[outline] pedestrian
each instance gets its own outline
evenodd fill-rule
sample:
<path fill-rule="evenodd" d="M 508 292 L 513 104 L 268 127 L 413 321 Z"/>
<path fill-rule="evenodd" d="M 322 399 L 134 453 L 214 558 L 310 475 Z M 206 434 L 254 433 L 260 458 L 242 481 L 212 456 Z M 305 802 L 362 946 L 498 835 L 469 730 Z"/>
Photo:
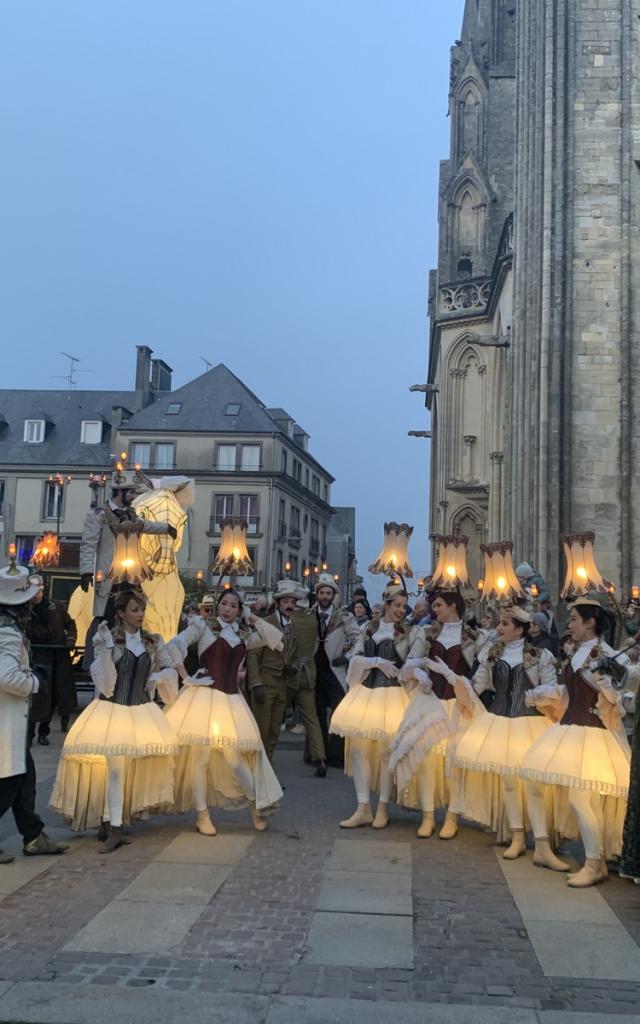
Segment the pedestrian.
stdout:
<path fill-rule="evenodd" d="M 345 696 L 348 660 L 349 655 L 360 637 L 361 630 L 353 615 L 341 609 L 337 604 L 339 589 L 331 573 L 321 573 L 315 584 L 315 602 L 313 609 L 317 621 L 318 643 L 315 657 L 317 676 L 315 693 L 317 713 L 327 755 L 327 764 L 332 767 L 344 768 L 344 746 L 342 738 L 337 735 L 330 736 L 329 724 L 336 709 Z"/>
<path fill-rule="evenodd" d="M 276 809 L 282 790 L 268 760 L 257 723 L 241 691 L 247 654 L 264 648 L 277 650 L 282 647 L 282 633 L 269 623 L 250 614 L 243 620 L 243 597 L 237 590 L 227 589 L 220 596 L 213 617 L 196 619 L 167 645 L 169 652 L 184 682 L 177 700 L 167 710 L 167 718 L 179 739 L 180 751 L 176 766 L 175 811 L 196 810 L 196 830 L 207 836 L 216 836 L 216 830 L 208 807 L 236 808 L 250 806 L 255 831 L 267 829 L 267 817 Z M 195 676 L 187 677 L 183 662 L 189 647 L 196 643 L 199 659 L 199 670 Z"/>
<path fill-rule="evenodd" d="M 371 621 L 372 615 L 371 608 L 366 598 L 364 598 L 353 602 L 352 613 L 359 627 L 362 628 L 367 622 Z"/>
<path fill-rule="evenodd" d="M 36 795 L 36 772 L 32 756 L 27 744 L 28 707 L 33 695 L 38 694 L 40 682 L 29 666 L 28 644 L 24 632 L 24 624 L 29 614 L 29 602 L 38 592 L 38 585 L 31 582 L 27 568 L 12 563 L 0 570 L 0 818 L 11 808 L 23 845 L 23 852 L 26 856 L 63 854 L 69 847 L 52 841 L 44 831 L 44 824 L 35 809 Z M 10 863 L 14 857 L 0 850 L 0 864 Z"/>
<path fill-rule="evenodd" d="M 419 630 L 406 624 L 405 618 L 407 598 L 403 585 L 390 583 L 384 593 L 384 618 L 372 620 L 359 635 L 349 658 L 347 681 L 348 692 L 333 712 L 330 731 L 345 739 L 345 772 L 353 778 L 357 803 L 356 811 L 339 825 L 343 828 L 355 828 L 369 825 L 377 829 L 385 828 L 389 821 L 389 805 L 394 793 L 394 779 L 387 762 L 389 746 L 397 731 L 409 701 L 409 695 L 398 679 L 400 668 L 412 654 L 417 643 L 422 650 L 424 642 Z M 371 808 L 371 791 L 380 795 L 374 819 Z M 432 698 L 435 716 L 444 719 L 444 713 L 436 699 Z"/>
<path fill-rule="evenodd" d="M 576 817 L 585 852 L 585 863 L 579 871 L 568 877 L 570 887 L 587 888 L 607 878 L 606 856 L 620 854 L 622 843 L 622 818 L 619 812 L 628 795 L 630 750 L 622 724 L 624 712 L 620 695 L 613 687 L 610 676 L 600 666 L 615 651 L 602 639 L 608 627 L 608 618 L 597 600 L 587 596 L 578 598 L 571 607 L 568 627 L 574 647 L 572 656 L 563 663 L 562 683 L 534 690 L 530 695 L 531 702 L 539 707 L 553 707 L 560 720 L 541 734 L 521 760 L 520 775 L 523 779 L 556 786 L 565 791 L 571 808 Z M 545 795 L 537 794 L 535 802 L 529 801 L 530 816 L 541 813 Z M 617 659 L 623 665 L 627 663 L 626 654 Z M 606 807 L 611 801 L 620 806 Z"/>
<path fill-rule="evenodd" d="M 29 742 L 35 737 L 37 724 L 37 743 L 48 747 L 51 721 L 55 710 L 59 710 L 62 733 L 67 731 L 71 713 L 77 709 L 77 697 L 70 654 L 75 645 L 77 633 L 75 623 L 61 603 L 52 601 L 45 593 L 43 576 L 35 575 L 30 578 L 39 590 L 30 603 L 30 614 L 26 629 L 32 648 L 32 661 L 45 669 L 49 678 L 49 685 L 46 689 L 46 693 L 33 699 L 29 717 Z"/>
<path fill-rule="evenodd" d="M 173 802 L 173 756 L 179 749 L 175 732 L 155 700 L 156 694 L 167 704 L 177 696 L 177 674 L 162 638 L 143 629 L 146 599 L 142 593 L 130 589 L 115 596 L 116 625 L 111 631 L 103 621 L 94 636 L 94 660 L 89 670 L 98 694 L 71 726 L 64 743 L 50 805 L 68 821 L 74 831 L 99 826 L 100 853 L 108 854 L 130 841 L 123 835 L 123 828 L 132 818 Z"/>

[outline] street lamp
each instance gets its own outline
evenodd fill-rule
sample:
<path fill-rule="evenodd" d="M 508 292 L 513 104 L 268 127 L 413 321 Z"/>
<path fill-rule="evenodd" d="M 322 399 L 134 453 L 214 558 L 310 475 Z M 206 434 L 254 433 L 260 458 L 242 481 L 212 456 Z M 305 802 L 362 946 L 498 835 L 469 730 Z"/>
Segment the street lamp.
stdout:
<path fill-rule="evenodd" d="M 72 479 L 71 475 L 67 475 L 57 472 L 54 474 L 50 474 L 48 479 L 50 484 L 54 485 L 56 489 L 56 537 L 59 538 L 60 532 L 60 526 L 61 510 L 63 498 L 64 488 L 70 483 Z"/>

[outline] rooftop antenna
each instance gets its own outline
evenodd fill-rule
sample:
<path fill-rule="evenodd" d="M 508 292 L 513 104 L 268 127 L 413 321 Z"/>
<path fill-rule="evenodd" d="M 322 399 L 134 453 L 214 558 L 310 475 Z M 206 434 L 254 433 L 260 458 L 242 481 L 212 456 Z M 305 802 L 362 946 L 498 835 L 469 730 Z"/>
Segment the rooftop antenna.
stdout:
<path fill-rule="evenodd" d="M 61 354 L 70 361 L 68 373 L 64 375 L 54 375 L 58 378 L 67 381 L 69 388 L 69 398 L 73 389 L 77 385 L 76 376 L 79 373 L 86 373 L 92 371 L 85 371 L 79 370 L 77 365 L 80 361 L 79 358 L 62 351 Z"/>
<path fill-rule="evenodd" d="M 199 357 L 205 364 L 206 370 L 207 372 L 212 368 L 213 364 L 203 357 Z"/>

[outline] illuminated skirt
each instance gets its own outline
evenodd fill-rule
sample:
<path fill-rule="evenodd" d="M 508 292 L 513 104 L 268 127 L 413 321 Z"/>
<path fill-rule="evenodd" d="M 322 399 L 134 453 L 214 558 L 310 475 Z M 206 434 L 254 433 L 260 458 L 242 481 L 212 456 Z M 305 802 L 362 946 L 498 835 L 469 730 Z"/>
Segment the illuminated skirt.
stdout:
<path fill-rule="evenodd" d="M 257 723 L 242 693 L 228 694 L 209 686 L 184 686 L 172 706 L 165 711 L 166 719 L 177 736 L 180 745 L 207 745 L 213 747 L 229 747 L 250 751 L 258 751 L 263 747 Z"/>
<path fill-rule="evenodd" d="M 412 695 L 399 727 L 389 746 L 388 764 L 396 779 L 398 802 L 409 807 L 420 806 L 416 786 L 412 785 L 427 758 L 437 758 L 444 769 L 444 758 L 448 742 L 455 734 L 457 729 L 457 719 L 454 715 L 457 704 L 455 699 L 444 701 L 439 699 L 433 694 L 416 689 Z M 436 807 L 445 802 L 443 779 L 445 774 L 442 770 L 437 775 Z"/>
<path fill-rule="evenodd" d="M 397 732 L 409 703 L 410 697 L 402 686 L 386 686 L 371 688 L 359 683 L 351 688 L 334 711 L 331 720 L 329 731 L 345 738 L 382 741 L 388 744 Z"/>
<path fill-rule="evenodd" d="M 483 773 L 492 773 L 503 776 L 518 776 L 525 755 L 531 747 L 550 727 L 549 721 L 541 715 L 534 715 L 509 718 L 493 714 L 489 711 L 484 710 L 477 714 L 458 742 L 454 759 L 455 765 L 460 768 Z"/>
<path fill-rule="evenodd" d="M 531 747 L 523 758 L 519 774 L 522 778 L 558 786 L 591 791 L 604 795 L 623 798 L 628 794 L 630 766 L 630 751 L 624 739 L 619 739 L 608 729 L 574 725 L 554 724 Z"/>

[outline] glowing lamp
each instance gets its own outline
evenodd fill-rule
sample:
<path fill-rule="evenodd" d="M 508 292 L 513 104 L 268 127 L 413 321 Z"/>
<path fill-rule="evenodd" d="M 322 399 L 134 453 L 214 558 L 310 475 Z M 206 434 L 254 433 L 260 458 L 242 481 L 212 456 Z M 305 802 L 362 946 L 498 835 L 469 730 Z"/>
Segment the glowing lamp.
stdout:
<path fill-rule="evenodd" d="M 397 574 L 408 577 L 413 577 L 413 571 L 408 561 L 408 544 L 414 528 L 405 523 L 401 524 L 391 522 L 384 524 L 384 540 L 383 547 L 376 561 L 369 566 L 369 571 L 373 574 L 383 574 L 389 576 Z"/>
<path fill-rule="evenodd" d="M 139 587 L 146 580 L 150 580 L 154 575 L 146 560 L 145 554 L 140 542 L 143 526 L 143 520 L 138 518 L 131 520 L 117 521 L 114 516 L 114 521 L 109 524 L 114 537 L 114 553 L 111 565 L 106 575 L 114 584 L 128 584 Z"/>
<path fill-rule="evenodd" d="M 204 578 L 204 570 L 200 569 L 199 568 L 196 572 L 196 582 L 200 583 L 203 582 Z"/>
<path fill-rule="evenodd" d="M 284 567 L 285 571 L 287 574 L 291 572 L 291 564 L 290 562 L 286 562 Z"/>
<path fill-rule="evenodd" d="M 8 546 L 8 556 L 11 558 L 15 558 L 17 553 L 17 548 L 15 543 L 10 543 Z"/>
<path fill-rule="evenodd" d="M 640 600 L 640 586 L 634 585 L 631 589 L 631 596 L 632 600 L 636 601 Z"/>
<path fill-rule="evenodd" d="M 309 580 L 311 570 L 308 567 L 304 569 L 303 576 L 305 580 Z"/>
<path fill-rule="evenodd" d="M 58 565 L 60 554 L 60 547 L 58 537 L 53 533 L 45 533 L 41 539 L 37 542 L 36 547 L 31 557 L 31 563 L 34 567 L 41 568 Z"/>
<path fill-rule="evenodd" d="M 339 574 L 335 573 L 333 578 L 336 583 L 338 583 L 340 578 Z"/>
<path fill-rule="evenodd" d="M 531 597 L 535 599 L 539 596 L 539 589 L 538 587 L 535 583 L 530 586 L 529 590 L 530 590 Z"/>
<path fill-rule="evenodd" d="M 431 590 L 459 590 L 470 586 L 466 561 L 468 539 L 465 535 L 457 537 L 438 535 L 434 539 L 439 545 L 437 563 L 429 585 Z"/>
<path fill-rule="evenodd" d="M 476 588 L 479 594 L 482 595 L 484 588 L 484 581 L 483 579 L 479 579 L 477 583 Z"/>
<path fill-rule="evenodd" d="M 522 587 L 514 571 L 512 559 L 513 544 L 509 540 L 486 545 L 482 544 L 480 548 L 484 556 L 484 575 L 481 586 L 477 587 L 484 600 L 490 600 L 494 599 L 500 602 L 510 602 L 526 596 Z"/>
<path fill-rule="evenodd" d="M 104 578 L 104 572 L 103 572 L 99 570 L 95 574 L 95 582 L 96 584 L 100 584 L 103 582 Z"/>
<path fill-rule="evenodd" d="M 323 562 L 322 567 L 323 571 L 327 571 L 328 567 L 328 564 L 325 562 Z"/>
<path fill-rule="evenodd" d="M 211 568 L 212 572 L 221 575 L 231 574 L 238 575 L 253 575 L 253 565 L 246 545 L 247 531 L 247 523 L 244 519 L 232 518 L 225 518 L 220 522 L 221 532 L 221 540 L 219 548 Z"/>
<path fill-rule="evenodd" d="M 564 599 L 569 599 L 595 592 L 608 593 L 610 585 L 602 577 L 597 567 L 593 547 L 596 536 L 592 531 L 580 534 L 569 534 L 561 536 L 566 562 L 566 571 L 563 589 L 560 596 Z"/>

